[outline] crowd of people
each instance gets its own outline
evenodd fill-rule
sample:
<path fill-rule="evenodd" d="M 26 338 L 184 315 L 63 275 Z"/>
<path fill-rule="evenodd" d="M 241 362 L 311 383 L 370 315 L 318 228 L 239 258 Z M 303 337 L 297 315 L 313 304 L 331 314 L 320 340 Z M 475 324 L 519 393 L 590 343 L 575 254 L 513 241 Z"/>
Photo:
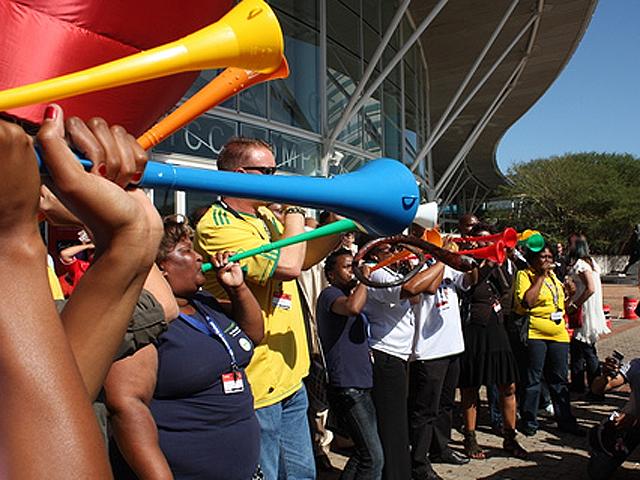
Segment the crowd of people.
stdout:
<path fill-rule="evenodd" d="M 436 257 L 405 283 L 398 262 L 375 268 L 397 252 L 384 241 L 367 252 L 362 272 L 367 279 L 390 286 L 375 289 L 357 281 L 352 271 L 358 244 L 353 234 L 327 236 L 231 262 L 232 254 L 298 235 L 318 224 L 299 206 L 273 205 L 254 199 L 221 197 L 192 224 L 184 216 L 161 218 L 144 193 L 137 188 L 147 157 L 129 133 L 100 119 L 65 119 L 61 107 L 50 105 L 36 139 L 48 174 L 40 178 L 32 140 L 19 126 L 0 121 L 1 173 L 5 179 L 1 237 L 4 262 L 0 272 L 6 291 L 1 326 L 0 372 L 2 419 L 0 423 L 0 477 L 13 478 L 82 478 L 225 479 L 315 479 L 319 468 L 327 468 L 326 449 L 336 429 L 354 445 L 341 479 L 438 480 L 433 462 L 461 465 L 488 456 L 476 438 L 480 387 L 486 387 L 492 421 L 508 456 L 528 458 L 517 435 L 534 436 L 547 390 L 559 431 L 584 436 L 570 406 L 570 391 L 603 391 L 596 342 L 606 332 L 598 267 L 583 235 L 573 235 L 562 258 L 546 246 L 540 251 L 510 249 L 503 264 L 484 258 L 471 271 L 459 272 Z M 216 159 L 219 170 L 254 175 L 273 175 L 277 169 L 271 146 L 260 140 L 233 137 Z M 59 252 L 66 270 L 58 281 L 48 264 L 37 221 L 81 228 L 81 245 Z M 445 250 L 482 248 L 493 229 L 470 214 L 461 217 L 457 241 L 444 236 Z M 456 390 L 460 390 L 462 453 L 450 447 L 452 429 L 456 426 Z M 72 149 L 84 152 L 94 165 L 88 173 L 76 160 Z M 414 224 L 409 235 L 423 237 L 423 228 Z M 337 216 L 324 213 L 319 224 L 332 223 Z M 203 274 L 202 262 L 211 262 L 214 269 Z M 30 455 L 37 442 L 39 455 Z"/>

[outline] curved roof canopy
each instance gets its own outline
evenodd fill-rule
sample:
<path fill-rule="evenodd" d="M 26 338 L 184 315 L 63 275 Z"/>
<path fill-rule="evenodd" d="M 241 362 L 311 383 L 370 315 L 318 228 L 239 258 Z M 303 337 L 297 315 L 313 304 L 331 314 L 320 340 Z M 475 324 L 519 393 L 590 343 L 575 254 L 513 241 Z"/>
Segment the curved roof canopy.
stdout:
<path fill-rule="evenodd" d="M 420 39 L 427 63 L 429 80 L 430 133 L 414 164 L 414 169 L 422 160 L 431 163 L 430 196 L 441 199 L 446 204 L 463 197 L 468 200 L 463 207 L 470 211 L 505 180 L 497 167 L 495 154 L 498 142 L 510 126 L 538 100 L 558 76 L 572 55 L 588 25 L 596 5 L 596 0 L 448 0 L 424 0 L 408 5 L 411 16 L 417 25 L 437 11 L 431 23 L 422 34 Z"/>

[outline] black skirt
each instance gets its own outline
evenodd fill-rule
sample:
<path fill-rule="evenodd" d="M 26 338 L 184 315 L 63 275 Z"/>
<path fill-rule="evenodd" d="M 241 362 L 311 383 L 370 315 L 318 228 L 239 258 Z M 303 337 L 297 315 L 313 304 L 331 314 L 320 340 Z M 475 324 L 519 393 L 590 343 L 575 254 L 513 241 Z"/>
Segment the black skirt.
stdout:
<path fill-rule="evenodd" d="M 515 358 L 512 352 L 508 336 L 503 324 L 494 321 L 484 325 L 472 323 L 466 326 L 463 331 L 465 346 L 465 350 L 461 358 L 461 369 L 459 383 L 459 388 L 477 388 L 490 385 L 508 385 L 518 380 L 518 371 Z"/>

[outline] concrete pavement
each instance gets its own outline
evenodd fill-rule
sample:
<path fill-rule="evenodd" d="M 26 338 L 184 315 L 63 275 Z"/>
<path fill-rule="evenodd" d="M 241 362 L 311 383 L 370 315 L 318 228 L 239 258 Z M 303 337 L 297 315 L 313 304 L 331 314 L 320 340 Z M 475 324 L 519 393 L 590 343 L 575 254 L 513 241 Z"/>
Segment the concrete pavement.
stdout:
<path fill-rule="evenodd" d="M 434 465 L 435 470 L 446 480 L 472 480 L 483 479 L 506 480 L 510 479 L 527 480 L 565 480 L 586 478 L 586 468 L 588 456 L 586 438 L 579 438 L 556 431 L 555 424 L 551 419 L 542 418 L 539 432 L 530 439 L 519 434 L 519 439 L 524 448 L 530 452 L 530 458 L 525 461 L 505 456 L 501 449 L 502 439 L 491 433 L 486 412 L 484 389 L 481 393 L 484 402 L 479 412 L 478 433 L 478 443 L 487 450 L 488 456 L 487 460 L 472 460 L 469 464 L 461 466 Z M 602 359 L 615 349 L 624 354 L 626 360 L 640 356 L 640 321 L 627 320 L 614 318 L 622 313 L 622 300 L 624 296 L 638 296 L 638 288 L 634 286 L 616 285 L 604 285 L 605 303 L 612 304 L 613 330 L 611 334 L 601 339 L 598 344 L 598 352 Z M 571 398 L 574 412 L 581 425 L 588 428 L 594 425 L 615 409 L 620 409 L 628 397 L 628 393 L 621 391 L 608 394 L 604 404 L 595 404 L 587 402 L 578 396 Z M 616 480 L 640 480 L 640 451 L 636 451 L 612 478 Z M 336 469 L 332 472 L 320 472 L 318 479 L 338 479 L 340 470 L 346 461 L 346 457 L 332 452 L 331 461 Z M 462 435 L 454 430 L 451 447 L 458 451 L 462 450 Z"/>

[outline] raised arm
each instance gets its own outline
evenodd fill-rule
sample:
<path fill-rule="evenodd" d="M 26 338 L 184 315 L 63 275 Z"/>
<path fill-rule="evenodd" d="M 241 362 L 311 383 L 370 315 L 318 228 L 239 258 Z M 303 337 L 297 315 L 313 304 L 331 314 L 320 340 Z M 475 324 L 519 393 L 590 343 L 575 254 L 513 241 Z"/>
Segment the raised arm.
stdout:
<path fill-rule="evenodd" d="M 67 479 L 72 475 L 77 478 L 111 478 L 103 441 L 81 377 L 52 300 L 47 280 L 45 247 L 40 236 L 36 218 L 40 191 L 40 179 L 31 139 L 20 127 L 0 121 L 0 173 L 3 183 L 0 205 L 3 214 L 0 218 L 0 281 L 3 286 L 3 299 L 0 309 L 0 437 L 0 477 L 22 479 L 38 478 Z"/>
<path fill-rule="evenodd" d="M 273 274 L 274 279 L 286 281 L 296 279 L 302 271 L 305 258 L 307 245 L 306 242 L 300 242 L 281 249 L 277 265 Z M 281 238 L 289 238 L 304 233 L 304 209 L 286 209 L 283 218 L 283 222 L 284 230 Z"/>
<path fill-rule="evenodd" d="M 91 399 L 97 395 L 121 341 L 149 270 L 153 262 L 162 232 L 162 225 L 157 212 L 141 190 L 127 192 L 122 187 L 129 184 L 143 169 L 147 157 L 135 140 L 120 127 L 109 127 L 102 119 L 93 119 L 86 124 L 76 118 L 68 119 L 65 126 L 62 110 L 55 105 L 53 119 L 45 121 L 38 135 L 38 140 L 44 153 L 44 162 L 53 180 L 53 191 L 66 207 L 92 231 L 96 247 L 95 261 L 79 283 L 60 316 L 68 338 Z M 65 136 L 94 162 L 92 173 L 84 171 L 67 144 Z"/>
<path fill-rule="evenodd" d="M 279 260 L 273 277 L 280 280 L 290 280 L 298 278 L 302 270 L 307 270 L 317 264 L 336 248 L 340 240 L 340 235 L 336 234 L 285 247 L 281 251 Z M 280 238 L 288 238 L 303 233 L 305 225 L 304 209 L 286 207 L 284 210 L 284 235 Z M 335 214 L 332 218 L 336 219 Z"/>
<path fill-rule="evenodd" d="M 341 296 L 336 299 L 331 306 L 332 313 L 345 316 L 352 316 L 359 315 L 364 308 L 367 298 L 367 287 L 359 281 L 358 283 L 348 296 Z M 368 278 L 370 274 L 370 270 L 368 266 L 364 266 L 362 269 L 366 278 Z"/>
<path fill-rule="evenodd" d="M 113 364 L 107 376 L 104 387 L 107 408 L 109 409 L 114 438 L 125 460 L 140 479 L 168 480 L 173 478 L 168 463 L 159 446 L 157 427 L 149 409 L 156 383 L 158 363 L 156 346 L 150 345 L 141 349 L 132 356 L 118 361 Z"/>
<path fill-rule="evenodd" d="M 217 277 L 218 281 L 226 291 L 229 299 L 231 310 L 230 314 L 234 320 L 252 341 L 257 346 L 262 340 L 264 336 L 264 322 L 260 306 L 255 297 L 244 281 L 243 274 L 238 263 L 229 263 L 228 259 L 231 254 L 230 252 L 219 252 L 210 259 L 212 263 L 217 269 Z"/>
<path fill-rule="evenodd" d="M 64 264 L 68 265 L 74 261 L 76 255 L 82 252 L 88 250 L 96 248 L 91 242 L 87 244 L 74 245 L 66 248 L 60 251 L 59 255 L 60 261 Z"/>
<path fill-rule="evenodd" d="M 545 276 L 543 275 L 536 274 L 534 280 L 524 294 L 523 301 L 523 305 L 528 308 L 532 308 L 538 300 L 542 286 L 544 283 Z"/>
<path fill-rule="evenodd" d="M 435 264 L 419 273 L 407 282 L 401 286 L 403 291 L 407 296 L 413 296 L 422 293 L 430 294 L 432 295 L 436 293 L 444 275 L 444 264 L 440 262 L 436 262 Z"/>

